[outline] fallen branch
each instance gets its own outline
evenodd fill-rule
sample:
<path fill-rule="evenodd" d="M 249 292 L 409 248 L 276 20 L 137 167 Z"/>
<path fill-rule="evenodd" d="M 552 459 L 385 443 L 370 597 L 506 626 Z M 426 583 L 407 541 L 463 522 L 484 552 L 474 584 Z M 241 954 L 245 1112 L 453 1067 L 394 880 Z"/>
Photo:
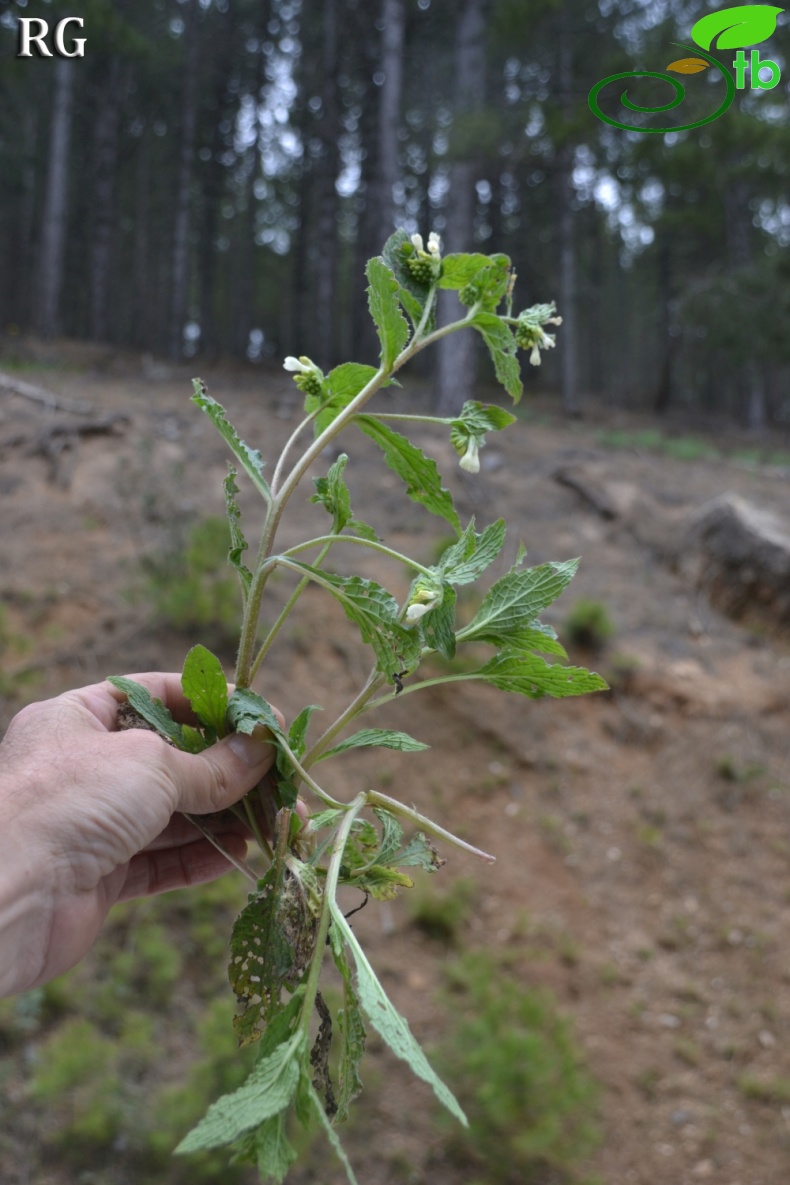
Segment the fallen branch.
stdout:
<path fill-rule="evenodd" d="M 96 409 L 90 404 L 81 400 L 73 400 L 55 395 L 46 389 L 15 378 L 4 372 L 0 372 L 0 388 L 8 391 L 21 397 L 43 405 L 51 410 L 62 410 L 77 414 L 92 414 Z"/>

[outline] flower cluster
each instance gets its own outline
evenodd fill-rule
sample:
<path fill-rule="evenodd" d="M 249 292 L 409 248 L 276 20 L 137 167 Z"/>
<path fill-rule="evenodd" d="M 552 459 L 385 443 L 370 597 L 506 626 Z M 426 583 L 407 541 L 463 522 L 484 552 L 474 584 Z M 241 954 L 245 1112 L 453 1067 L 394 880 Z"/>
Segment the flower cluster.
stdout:
<path fill-rule="evenodd" d="M 428 245 L 426 251 L 421 234 L 416 233 L 411 236 L 411 243 L 415 252 L 406 261 L 407 266 L 413 278 L 426 285 L 434 283 L 441 276 L 441 245 L 439 236 L 432 231 L 428 238 Z"/>
<path fill-rule="evenodd" d="M 287 355 L 283 365 L 285 370 L 294 373 L 294 380 L 298 388 L 307 394 L 318 397 L 322 395 L 324 375 L 318 366 L 305 356 L 296 357 Z"/>
<path fill-rule="evenodd" d="M 555 335 L 546 333 L 542 327 L 547 324 L 559 326 L 563 318 L 556 316 L 556 305 L 552 302 L 533 306 L 520 314 L 515 332 L 515 340 L 519 348 L 530 350 L 530 363 L 535 366 L 541 363 L 540 351 L 556 347 Z"/>

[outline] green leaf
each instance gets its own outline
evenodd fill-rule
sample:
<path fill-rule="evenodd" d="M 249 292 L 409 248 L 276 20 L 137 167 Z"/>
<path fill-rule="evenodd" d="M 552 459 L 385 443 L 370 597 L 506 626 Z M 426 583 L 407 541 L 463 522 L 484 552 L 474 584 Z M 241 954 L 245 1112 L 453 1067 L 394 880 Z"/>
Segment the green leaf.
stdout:
<path fill-rule="evenodd" d="M 306 736 L 310 721 L 313 712 L 322 709 L 319 705 L 308 705 L 301 710 L 292 723 L 289 730 L 289 743 L 290 747 L 297 757 L 301 757 L 306 748 Z"/>
<path fill-rule="evenodd" d="M 176 1155 L 196 1152 L 229 1144 L 287 1107 L 295 1093 L 301 1070 L 301 1058 L 304 1051 L 305 1035 L 301 1029 L 288 1040 L 279 1045 L 270 1055 L 257 1064 L 244 1084 L 237 1090 L 220 1098 L 210 1107 L 202 1120 L 180 1143 L 175 1150 Z"/>
<path fill-rule="evenodd" d="M 204 751 L 212 742 L 205 737 L 199 730 L 188 725 L 181 726 L 182 738 L 182 746 L 185 751 L 192 753 L 198 753 Z"/>
<path fill-rule="evenodd" d="M 182 690 L 202 724 L 212 729 L 220 737 L 224 736 L 226 731 L 226 713 L 228 705 L 228 695 L 227 680 L 219 659 L 202 645 L 196 645 L 188 653 L 185 660 L 181 680 Z"/>
<path fill-rule="evenodd" d="M 398 299 L 415 328 L 420 324 L 431 288 L 429 284 L 421 283 L 412 275 L 405 261 L 414 254 L 414 248 L 409 235 L 404 230 L 397 230 L 385 243 L 382 253 L 383 260 L 395 277 L 399 285 L 398 292 Z M 429 333 L 435 328 L 435 312 L 433 308 L 424 327 L 424 332 Z"/>
<path fill-rule="evenodd" d="M 443 554 L 439 562 L 438 568 L 444 580 L 455 586 L 470 583 L 477 579 L 499 555 L 504 542 L 506 531 L 505 521 L 500 519 L 489 525 L 479 535 L 474 532 L 474 518 L 457 542 L 451 545 Z"/>
<path fill-rule="evenodd" d="M 343 1008 L 338 1011 L 337 1024 L 340 1040 L 340 1048 L 338 1066 L 337 1112 L 334 1123 L 341 1123 L 347 1119 L 350 1105 L 359 1094 L 363 1086 L 358 1069 L 365 1051 L 366 1031 L 358 998 L 353 986 L 351 973 L 342 936 L 330 925 L 329 936 L 333 959 L 343 981 Z"/>
<path fill-rule="evenodd" d="M 384 370 L 390 371 L 396 359 L 408 341 L 409 327 L 399 307 L 397 294 L 399 287 L 397 279 L 381 257 L 370 259 L 367 266 L 366 274 L 369 281 L 368 296 L 370 313 L 376 325 L 381 345 L 381 365 Z"/>
<path fill-rule="evenodd" d="M 359 577 L 341 577 L 292 559 L 290 563 L 328 589 L 341 604 L 348 618 L 358 626 L 363 640 L 372 646 L 376 657 L 377 669 L 391 676 L 419 659 L 419 638 L 416 632 L 403 627 L 398 620 L 398 605 L 393 596 L 376 582 Z"/>
<path fill-rule="evenodd" d="M 403 828 L 394 814 L 386 809 L 379 807 L 374 807 L 373 812 L 382 824 L 382 834 L 376 859 L 378 864 L 387 865 L 394 865 L 397 852 L 400 850 L 403 834 Z"/>
<path fill-rule="evenodd" d="M 503 628 L 498 631 L 495 627 L 476 631 L 474 637 L 475 641 L 494 645 L 498 648 L 507 648 L 514 651 L 531 652 L 535 651 L 567 658 L 566 650 L 557 639 L 555 631 L 549 626 L 535 619 L 528 626 L 512 628 Z"/>
<path fill-rule="evenodd" d="M 505 255 L 495 255 L 488 258 L 485 266 L 475 273 L 459 293 L 460 302 L 470 308 L 476 304 L 488 312 L 494 312 L 506 294 L 510 281 L 510 258 Z"/>
<path fill-rule="evenodd" d="M 520 400 L 523 390 L 515 339 L 510 329 L 502 319 L 490 312 L 480 312 L 470 322 L 481 334 L 488 348 L 494 363 L 496 377 L 516 403 Z"/>
<path fill-rule="evenodd" d="M 723 50 L 736 49 L 758 44 L 769 38 L 775 31 L 778 16 L 784 9 L 762 4 L 749 4 L 736 6 L 712 12 L 698 20 L 691 29 L 691 36 L 695 43 L 705 50 Z"/>
<path fill-rule="evenodd" d="M 426 644 L 436 651 L 447 660 L 454 658 L 456 651 L 455 621 L 457 596 L 453 587 L 445 581 L 442 585 L 442 600 L 422 618 L 419 623 Z"/>
<path fill-rule="evenodd" d="M 237 570 L 241 582 L 245 597 L 248 593 L 252 578 L 252 574 L 242 561 L 243 552 L 249 548 L 240 526 L 241 514 L 236 498 L 239 491 L 235 483 L 236 471 L 235 467 L 229 464 L 228 473 L 224 481 L 224 487 L 226 506 L 226 512 L 230 529 L 231 545 L 228 556 L 230 564 Z"/>
<path fill-rule="evenodd" d="M 252 734 L 256 726 L 263 725 L 271 730 L 275 739 L 285 739 L 282 727 L 271 704 L 262 697 L 248 688 L 236 688 L 228 699 L 227 718 L 234 731 Z"/>
<path fill-rule="evenodd" d="M 427 457 L 403 436 L 395 432 L 381 421 L 360 414 L 354 421 L 364 433 L 377 443 L 383 452 L 386 464 L 405 482 L 408 496 L 413 500 L 451 524 L 459 535 L 461 531 L 460 522 L 450 492 L 442 486 L 440 477 L 435 461 Z"/>
<path fill-rule="evenodd" d="M 320 755 L 318 761 L 355 748 L 372 747 L 382 747 L 399 751 L 414 752 L 427 749 L 429 746 L 416 740 L 404 732 L 382 729 L 363 729 Z"/>
<path fill-rule="evenodd" d="M 314 830 L 320 830 L 324 828 L 336 826 L 347 812 L 343 809 L 333 808 L 329 808 L 310 816 L 311 823 Z"/>
<path fill-rule="evenodd" d="M 516 422 L 516 417 L 509 412 L 493 403 L 480 403 L 475 399 L 468 399 L 461 410 L 460 414 L 455 419 L 451 419 L 450 424 L 457 430 L 463 430 L 466 436 L 481 436 L 485 433 L 492 433 L 508 427 Z"/>
<path fill-rule="evenodd" d="M 345 1171 L 350 1185 L 358 1185 L 357 1178 L 342 1146 L 335 1130 L 326 1115 L 322 1101 L 318 1094 L 307 1077 L 303 1076 L 304 1089 L 308 1094 L 309 1099 L 329 1142 Z"/>
<path fill-rule="evenodd" d="M 152 697 L 147 689 L 129 678 L 110 676 L 107 681 L 127 695 L 128 701 L 141 717 L 154 727 L 160 735 L 170 740 L 179 748 L 183 748 L 182 726 L 175 722 L 171 714 L 160 699 Z"/>
<path fill-rule="evenodd" d="M 485 636 L 495 634 L 503 638 L 508 632 L 531 626 L 536 615 L 555 600 L 569 583 L 578 567 L 578 558 L 560 563 L 549 562 L 532 568 L 520 570 L 517 565 L 490 588 L 473 620 L 458 635 L 458 641 L 485 640 Z"/>
<path fill-rule="evenodd" d="M 194 392 L 191 400 L 207 414 L 255 486 L 269 503 L 271 499 L 271 491 L 263 476 L 263 461 L 259 451 L 249 448 L 229 422 L 224 408 L 208 394 L 204 383 L 199 379 L 194 379 L 193 384 Z"/>
<path fill-rule="evenodd" d="M 423 833 L 417 833 L 401 851 L 396 855 L 395 862 L 399 868 L 410 867 L 419 867 L 430 873 L 435 873 L 445 862 L 439 855 L 436 849 Z"/>
<path fill-rule="evenodd" d="M 382 865 L 377 863 L 370 866 L 360 873 L 354 874 L 341 874 L 340 883 L 360 889 L 379 901 L 386 901 L 394 899 L 402 888 L 414 888 L 414 882 L 408 875 L 391 866 Z"/>
<path fill-rule="evenodd" d="M 460 253 L 456 254 L 451 253 L 442 257 L 442 272 L 438 285 L 441 289 L 459 290 L 464 287 L 483 269 L 489 265 L 490 261 L 488 256 L 478 253 L 464 254 Z"/>
<path fill-rule="evenodd" d="M 549 663 L 537 655 L 505 649 L 472 675 L 502 690 L 521 694 L 533 699 L 539 699 L 547 695 L 554 698 L 562 698 L 607 689 L 608 685 L 599 675 L 582 668 Z"/>
<path fill-rule="evenodd" d="M 336 367 L 325 377 L 322 396 L 307 394 L 305 402 L 305 410 L 309 413 L 326 403 L 314 422 L 314 432 L 316 437 L 322 433 L 337 416 L 364 388 L 379 372 L 372 366 L 349 362 Z"/>
<path fill-rule="evenodd" d="M 347 454 L 341 454 L 330 468 L 326 476 L 313 478 L 317 493 L 310 498 L 311 502 L 322 504 L 333 519 L 333 533 L 340 534 L 347 525 L 359 537 L 376 541 L 378 537 L 372 527 L 354 518 L 351 508 L 350 494 L 343 475 L 348 459 Z"/>
<path fill-rule="evenodd" d="M 467 1120 L 456 1099 L 429 1064 L 422 1049 L 414 1038 L 405 1019 L 396 1010 L 386 995 L 356 937 L 335 901 L 331 905 L 333 924 L 338 930 L 353 954 L 357 973 L 357 985 L 360 1002 L 370 1022 L 397 1056 L 407 1062 L 415 1074 L 430 1085 L 439 1100 L 462 1124 L 467 1125 Z"/>
<path fill-rule="evenodd" d="M 228 970 L 230 984 L 244 1010 L 232 1020 L 240 1045 L 246 1046 L 260 1039 L 264 1028 L 279 1007 L 281 990 L 285 987 L 291 989 L 297 986 L 314 952 L 317 918 L 301 879 L 277 859 L 259 883 L 259 889 L 237 918 L 231 934 L 231 958 Z"/>
<path fill-rule="evenodd" d="M 287 1138 L 286 1127 L 286 1111 L 284 1110 L 264 1121 L 255 1133 L 254 1145 L 257 1167 L 263 1181 L 269 1181 L 276 1185 L 282 1185 L 291 1166 L 297 1160 L 297 1153 Z"/>

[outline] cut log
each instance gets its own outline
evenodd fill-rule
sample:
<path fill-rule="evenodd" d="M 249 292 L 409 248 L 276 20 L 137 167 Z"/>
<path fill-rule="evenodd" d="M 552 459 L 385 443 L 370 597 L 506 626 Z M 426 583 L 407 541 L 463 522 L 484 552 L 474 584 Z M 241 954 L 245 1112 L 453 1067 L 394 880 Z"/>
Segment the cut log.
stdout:
<path fill-rule="evenodd" d="M 722 612 L 735 619 L 757 620 L 782 628 L 790 628 L 790 536 L 785 525 L 771 513 L 752 505 L 737 495 L 728 493 L 706 503 L 693 515 L 683 539 L 681 566 Z"/>

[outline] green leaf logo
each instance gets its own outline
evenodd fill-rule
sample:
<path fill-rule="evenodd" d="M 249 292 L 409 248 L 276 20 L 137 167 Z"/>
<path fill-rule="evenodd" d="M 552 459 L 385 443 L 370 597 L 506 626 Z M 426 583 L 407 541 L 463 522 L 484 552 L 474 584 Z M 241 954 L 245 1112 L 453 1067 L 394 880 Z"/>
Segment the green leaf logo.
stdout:
<path fill-rule="evenodd" d="M 754 4 L 731 7 L 707 15 L 696 22 L 691 31 L 691 36 L 695 43 L 704 49 L 738 49 L 758 44 L 769 38 L 775 32 L 777 17 L 784 9 L 767 5 Z"/>

